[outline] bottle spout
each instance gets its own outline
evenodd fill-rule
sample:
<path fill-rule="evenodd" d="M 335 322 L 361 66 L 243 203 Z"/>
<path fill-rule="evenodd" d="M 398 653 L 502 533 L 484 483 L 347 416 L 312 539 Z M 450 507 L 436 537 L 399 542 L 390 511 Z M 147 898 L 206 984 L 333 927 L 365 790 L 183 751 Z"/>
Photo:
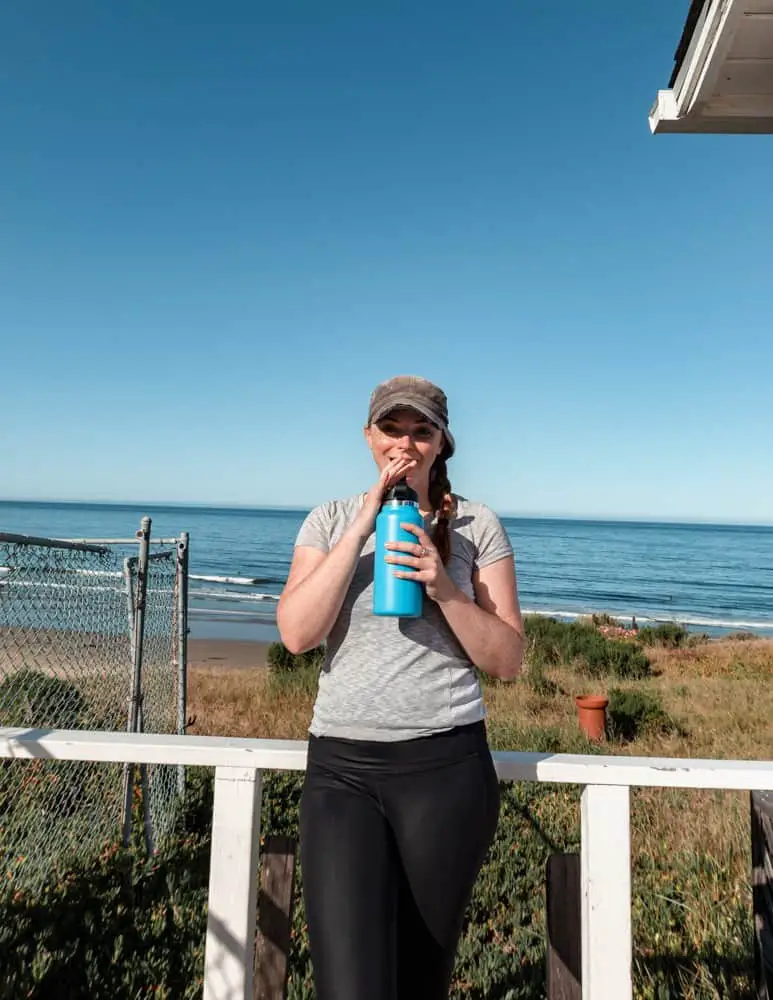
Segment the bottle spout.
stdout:
<path fill-rule="evenodd" d="M 406 479 L 402 478 L 387 491 L 384 497 L 384 501 L 398 501 L 414 503 L 418 503 L 418 495 L 414 489 L 408 484 Z"/>

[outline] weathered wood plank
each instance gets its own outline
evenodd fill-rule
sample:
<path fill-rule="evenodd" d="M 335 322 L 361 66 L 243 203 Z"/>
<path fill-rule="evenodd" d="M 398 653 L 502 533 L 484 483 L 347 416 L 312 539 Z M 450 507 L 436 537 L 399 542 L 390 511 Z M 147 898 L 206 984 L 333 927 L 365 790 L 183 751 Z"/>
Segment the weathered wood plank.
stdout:
<path fill-rule="evenodd" d="M 757 1000 L 773 1000 L 773 793 L 751 792 L 750 797 L 751 827 L 751 845 L 755 978 Z"/>
<path fill-rule="evenodd" d="M 253 1000 L 285 1000 L 290 951 L 296 860 L 296 841 L 291 837 L 273 836 L 266 839 L 262 854 L 260 885 L 258 903 L 258 922 L 256 940 Z"/>
<path fill-rule="evenodd" d="M 581 1000 L 581 867 L 579 854 L 553 854 L 548 858 L 546 876 L 547 945 L 547 1000 Z"/>

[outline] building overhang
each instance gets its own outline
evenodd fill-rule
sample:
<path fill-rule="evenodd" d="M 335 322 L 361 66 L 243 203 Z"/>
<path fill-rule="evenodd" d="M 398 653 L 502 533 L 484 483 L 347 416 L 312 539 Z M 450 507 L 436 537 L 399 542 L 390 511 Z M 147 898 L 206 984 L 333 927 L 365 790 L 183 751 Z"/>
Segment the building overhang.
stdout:
<path fill-rule="evenodd" d="M 676 54 L 674 68 L 668 88 L 659 91 L 649 115 L 649 122 L 652 133 L 773 133 L 773 0 L 693 0 Z"/>

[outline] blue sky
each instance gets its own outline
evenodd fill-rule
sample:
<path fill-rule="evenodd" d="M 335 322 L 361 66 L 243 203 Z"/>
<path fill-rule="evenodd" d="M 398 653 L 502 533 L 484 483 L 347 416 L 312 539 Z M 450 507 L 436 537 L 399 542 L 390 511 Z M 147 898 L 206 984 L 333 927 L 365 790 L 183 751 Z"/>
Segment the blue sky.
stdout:
<path fill-rule="evenodd" d="M 459 450 L 450 467 L 454 488 L 507 513 L 773 521 L 770 282 L 773 148 L 767 136 L 651 136 L 646 115 L 659 87 L 666 87 L 688 2 L 409 3 L 201 2 L 130 5 L 44 0 L 0 9 L 2 184 L 0 188 L 0 322 L 3 417 L 0 433 L 0 497 L 309 505 L 368 487 L 374 472 L 360 432 L 374 383 L 404 371 L 425 375 L 446 388 Z"/>

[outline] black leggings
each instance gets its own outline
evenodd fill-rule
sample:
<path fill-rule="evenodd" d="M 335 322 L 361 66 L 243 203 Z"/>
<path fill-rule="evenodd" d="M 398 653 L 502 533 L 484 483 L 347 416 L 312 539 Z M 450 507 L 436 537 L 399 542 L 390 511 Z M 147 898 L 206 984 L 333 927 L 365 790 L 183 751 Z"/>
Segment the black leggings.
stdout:
<path fill-rule="evenodd" d="M 500 802 L 498 782 L 487 743 L 483 722 L 420 739 L 389 743 L 364 742 L 311 737 L 306 776 L 301 803 L 300 832 L 304 898 L 317 1000 L 447 1000 L 465 910 L 476 878 L 496 830 Z"/>

